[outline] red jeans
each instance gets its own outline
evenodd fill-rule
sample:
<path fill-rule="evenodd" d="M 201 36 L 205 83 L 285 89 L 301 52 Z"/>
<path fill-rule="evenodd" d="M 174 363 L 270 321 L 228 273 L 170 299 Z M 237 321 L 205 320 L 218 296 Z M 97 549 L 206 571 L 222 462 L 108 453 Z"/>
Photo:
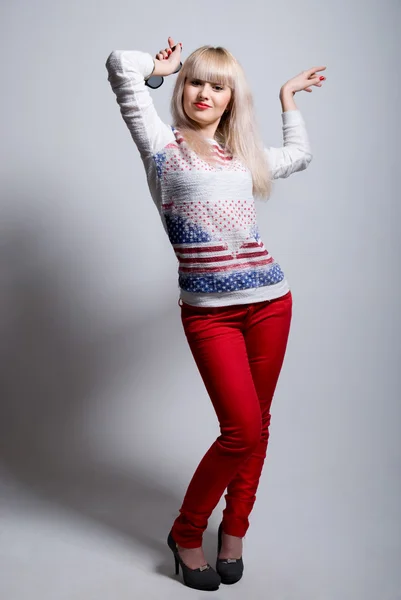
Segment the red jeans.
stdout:
<path fill-rule="evenodd" d="M 223 512 L 223 529 L 225 533 L 243 538 L 249 526 L 248 517 L 253 507 L 268 445 L 271 404 L 285 355 L 292 314 L 292 295 L 290 291 L 283 296 L 272 300 L 240 305 L 217 307 L 197 307 L 181 303 L 181 319 L 190 348 L 218 418 L 221 433 L 203 457 L 193 476 L 172 529 L 173 538 L 181 547 L 194 548 L 202 545 L 202 536 L 212 512 L 227 487 L 226 506 Z"/>

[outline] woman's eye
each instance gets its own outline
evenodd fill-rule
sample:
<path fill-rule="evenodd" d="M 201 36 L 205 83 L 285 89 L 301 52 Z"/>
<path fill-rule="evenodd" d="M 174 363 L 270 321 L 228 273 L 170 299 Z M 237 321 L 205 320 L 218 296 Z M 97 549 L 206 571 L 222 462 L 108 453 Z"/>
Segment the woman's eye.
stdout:
<path fill-rule="evenodd" d="M 222 91 L 224 90 L 224 86 L 219 84 L 213 84 L 212 86 L 214 90 L 218 91 Z M 203 83 L 199 80 L 191 80 L 190 83 L 191 85 L 196 86 L 200 85 Z"/>

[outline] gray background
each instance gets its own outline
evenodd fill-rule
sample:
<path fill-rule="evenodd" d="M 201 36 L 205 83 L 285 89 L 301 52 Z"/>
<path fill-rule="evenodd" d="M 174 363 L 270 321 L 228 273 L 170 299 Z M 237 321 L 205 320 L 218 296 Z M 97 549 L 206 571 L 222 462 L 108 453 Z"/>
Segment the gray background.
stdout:
<path fill-rule="evenodd" d="M 269 452 L 244 547 L 246 575 L 236 586 L 220 588 L 213 597 L 283 600 L 397 600 L 401 598 L 400 463 L 400 203 L 396 177 L 399 171 L 400 3 L 395 1 L 214 2 L 42 1 L 15 0 L 1 5 L 2 86 L 1 105 L 0 332 L 0 425 L 1 457 L 0 596 L 8 600 L 118 600 L 202 597 L 174 580 L 172 555 L 165 541 L 193 471 L 218 432 L 217 421 L 186 342 L 179 317 L 176 259 L 147 189 L 143 167 L 108 82 L 105 62 L 112 49 L 140 49 L 154 54 L 166 46 L 169 34 L 183 43 L 183 57 L 204 43 L 225 45 L 240 59 L 253 90 L 259 125 L 266 145 L 282 145 L 279 87 L 302 70 L 326 64 L 326 84 L 294 97 L 306 121 L 314 157 L 308 170 L 276 183 L 270 202 L 257 205 L 260 230 L 266 246 L 283 268 L 294 295 L 293 322 L 285 361 L 274 401 Z M 213 563 L 222 501 L 212 515 L 204 541 L 207 558 Z M 152 94 L 160 114 L 168 122 L 173 77 Z"/>

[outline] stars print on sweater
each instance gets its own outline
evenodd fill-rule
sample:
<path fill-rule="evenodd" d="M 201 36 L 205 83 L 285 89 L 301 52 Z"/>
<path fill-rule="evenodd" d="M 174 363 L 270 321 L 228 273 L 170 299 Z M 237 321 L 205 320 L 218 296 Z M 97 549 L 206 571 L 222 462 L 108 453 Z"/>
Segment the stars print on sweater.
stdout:
<path fill-rule="evenodd" d="M 220 147 L 216 146 L 219 158 L 219 164 L 211 166 L 196 155 L 187 147 L 179 132 L 175 130 L 176 142 L 172 142 L 154 156 L 158 176 L 165 200 L 161 207 L 170 240 L 179 262 L 179 286 L 184 290 L 193 292 L 230 291 L 272 285 L 283 280 L 284 274 L 279 266 L 269 254 L 260 239 L 253 196 L 249 192 L 250 180 L 245 179 L 247 171 L 240 162 L 227 155 Z M 234 183 L 238 182 L 235 195 L 231 193 L 229 198 L 222 197 L 226 184 L 228 170 Z"/>

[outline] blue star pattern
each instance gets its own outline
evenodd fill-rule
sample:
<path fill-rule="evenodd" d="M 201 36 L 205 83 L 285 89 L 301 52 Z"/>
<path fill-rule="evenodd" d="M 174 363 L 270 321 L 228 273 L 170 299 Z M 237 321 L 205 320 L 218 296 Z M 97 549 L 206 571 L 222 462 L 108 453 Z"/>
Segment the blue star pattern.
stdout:
<path fill-rule="evenodd" d="M 169 239 L 172 244 L 192 243 L 196 243 L 213 241 L 215 238 L 210 234 L 197 225 L 179 215 L 172 215 L 165 212 L 165 219 L 167 226 Z"/>
<path fill-rule="evenodd" d="M 284 279 L 284 274 L 277 262 L 268 270 L 258 270 L 238 271 L 227 275 L 219 274 L 199 275 L 185 274 L 179 273 L 179 286 L 186 291 L 195 293 L 204 292 L 227 292 L 276 284 Z"/>
<path fill-rule="evenodd" d="M 259 242 L 261 238 L 258 228 L 258 226 L 259 225 L 255 224 L 251 227 L 250 231 L 251 235 Z"/>
<path fill-rule="evenodd" d="M 153 155 L 156 165 L 157 176 L 161 179 L 163 172 L 163 166 L 166 160 L 167 156 L 166 152 L 167 151 L 163 150 Z"/>

